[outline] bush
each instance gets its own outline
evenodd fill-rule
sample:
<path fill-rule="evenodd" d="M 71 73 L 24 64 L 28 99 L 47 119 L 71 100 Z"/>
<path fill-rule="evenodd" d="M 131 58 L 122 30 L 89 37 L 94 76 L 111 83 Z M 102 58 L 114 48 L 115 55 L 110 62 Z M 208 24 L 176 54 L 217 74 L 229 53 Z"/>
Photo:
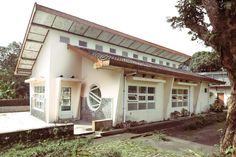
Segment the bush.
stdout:
<path fill-rule="evenodd" d="M 101 157 L 122 157 L 122 155 L 120 151 L 113 149 L 109 149 L 111 150 L 106 150 L 105 152 L 101 153 Z"/>
<path fill-rule="evenodd" d="M 217 112 L 223 112 L 224 107 L 224 103 L 222 102 L 223 101 L 217 98 L 213 104 L 211 105 L 210 106 L 210 111 Z"/>

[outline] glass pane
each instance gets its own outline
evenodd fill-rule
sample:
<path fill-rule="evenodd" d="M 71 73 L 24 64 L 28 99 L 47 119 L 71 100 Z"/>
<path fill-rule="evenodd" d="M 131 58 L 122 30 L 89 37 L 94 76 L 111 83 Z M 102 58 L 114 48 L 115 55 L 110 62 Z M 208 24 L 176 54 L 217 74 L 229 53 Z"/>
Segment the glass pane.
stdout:
<path fill-rule="evenodd" d="M 146 109 L 146 103 L 139 103 L 139 110 L 143 110 Z"/>
<path fill-rule="evenodd" d="M 146 93 L 146 87 L 139 87 L 139 93 Z"/>
<path fill-rule="evenodd" d="M 148 96 L 148 100 L 154 100 L 154 96 Z"/>
<path fill-rule="evenodd" d="M 137 101 L 137 95 L 131 94 L 128 95 L 128 100 L 131 101 Z"/>
<path fill-rule="evenodd" d="M 177 107 L 177 102 L 172 102 L 172 107 Z"/>
<path fill-rule="evenodd" d="M 137 110 L 137 103 L 129 103 L 128 106 L 128 111 L 135 110 Z"/>
<path fill-rule="evenodd" d="M 149 104 L 148 102 L 148 109 L 155 109 L 155 103 L 154 102 L 150 102 Z"/>
<path fill-rule="evenodd" d="M 64 111 L 70 111 L 71 110 L 71 106 L 61 106 L 61 110 Z"/>
<path fill-rule="evenodd" d="M 188 102 L 186 100 L 184 103 L 183 101 L 183 106 L 188 106 Z"/>
<path fill-rule="evenodd" d="M 137 87 L 135 86 L 128 86 L 128 93 L 137 93 Z"/>
<path fill-rule="evenodd" d="M 172 92 L 172 94 L 177 94 L 177 90 L 175 89 L 173 89 Z"/>
<path fill-rule="evenodd" d="M 186 100 L 188 99 L 188 96 L 183 96 L 183 99 Z"/>
<path fill-rule="evenodd" d="M 188 90 L 184 90 L 183 92 L 184 94 L 188 94 Z"/>
<path fill-rule="evenodd" d="M 181 96 L 176 97 L 178 98 L 178 101 L 182 101 L 183 99 L 183 97 Z"/>
<path fill-rule="evenodd" d="M 182 89 L 178 89 L 178 94 L 183 94 L 183 90 Z"/>
<path fill-rule="evenodd" d="M 146 99 L 146 97 L 144 96 L 139 96 L 139 100 L 141 101 L 145 101 Z"/>
<path fill-rule="evenodd" d="M 172 95 L 172 100 L 177 100 L 177 95 Z"/>
<path fill-rule="evenodd" d="M 178 107 L 181 107 L 182 106 L 182 102 L 178 102 Z"/>
<path fill-rule="evenodd" d="M 155 92 L 155 88 L 153 87 L 148 87 L 148 93 L 150 94 L 154 94 Z"/>

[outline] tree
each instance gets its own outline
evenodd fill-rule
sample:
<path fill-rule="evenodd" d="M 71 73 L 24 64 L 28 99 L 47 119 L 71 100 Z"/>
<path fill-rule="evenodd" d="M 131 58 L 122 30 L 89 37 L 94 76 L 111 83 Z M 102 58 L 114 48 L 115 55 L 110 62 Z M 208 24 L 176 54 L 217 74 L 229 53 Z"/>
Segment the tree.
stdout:
<path fill-rule="evenodd" d="M 189 32 L 188 33 L 192 36 L 192 40 L 200 39 L 204 41 L 207 46 L 211 46 L 220 56 L 223 67 L 227 70 L 231 84 L 232 100 L 229 106 L 227 116 L 226 123 L 226 127 L 224 132 L 224 136 L 221 141 L 221 152 L 223 152 L 228 148 L 232 147 L 236 150 L 236 19 L 236 0 L 178 0 L 176 7 L 178 11 L 179 16 L 172 17 L 168 20 L 173 28 L 178 28 L 182 29 L 188 28 Z M 236 153 L 233 154 L 236 156 Z"/>
<path fill-rule="evenodd" d="M 182 68 L 184 66 L 188 66 L 192 72 L 208 72 L 217 71 L 221 70 L 222 67 L 221 62 L 219 55 L 215 52 L 199 51 L 201 52 L 197 52 L 192 55 L 191 59 L 183 63 L 183 65 L 179 68 Z"/>
<path fill-rule="evenodd" d="M 19 76 L 15 76 L 14 73 L 19 53 L 20 47 L 20 43 L 15 42 L 11 42 L 7 47 L 0 47 L 0 99 L 9 99 L 16 98 L 27 97 L 29 92 L 28 91 L 28 85 L 24 83 L 24 79 L 25 81 L 26 77 Z"/>

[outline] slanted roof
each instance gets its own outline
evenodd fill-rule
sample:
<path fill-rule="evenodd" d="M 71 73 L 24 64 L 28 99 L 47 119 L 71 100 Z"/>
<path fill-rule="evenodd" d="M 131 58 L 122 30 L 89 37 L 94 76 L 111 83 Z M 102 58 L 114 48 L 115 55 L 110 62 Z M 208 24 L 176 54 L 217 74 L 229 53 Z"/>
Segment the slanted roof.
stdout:
<path fill-rule="evenodd" d="M 183 62 L 190 58 L 190 56 L 174 50 L 155 44 L 115 30 L 105 27 L 71 15 L 49 8 L 36 4 L 35 3 L 31 16 L 25 36 L 22 47 L 15 73 L 21 75 L 30 75 L 38 55 L 44 43 L 48 33 L 50 29 L 58 30 L 61 31 L 93 39 L 133 50 L 157 56 L 178 62 L 182 63 Z"/>
<path fill-rule="evenodd" d="M 125 57 L 111 54 L 98 51 L 90 49 L 73 46 L 68 44 L 68 49 L 75 52 L 79 53 L 83 56 L 95 62 L 103 61 L 107 61 L 105 66 L 114 66 L 126 68 L 134 69 L 138 71 L 143 71 L 150 72 L 156 74 L 162 74 L 166 75 L 173 76 L 176 78 L 185 79 L 185 80 L 202 81 L 210 82 L 219 84 L 223 84 L 224 82 L 217 80 L 201 75 L 187 71 L 186 71 L 179 69 L 163 66 L 158 64 L 154 64 L 152 63 Z"/>

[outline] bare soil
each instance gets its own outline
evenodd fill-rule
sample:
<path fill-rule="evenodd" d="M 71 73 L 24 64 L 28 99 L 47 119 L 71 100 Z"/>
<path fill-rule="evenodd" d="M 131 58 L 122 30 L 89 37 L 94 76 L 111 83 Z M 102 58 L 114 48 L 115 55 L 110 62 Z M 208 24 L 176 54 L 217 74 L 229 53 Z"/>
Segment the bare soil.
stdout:
<path fill-rule="evenodd" d="M 194 142 L 201 144 L 212 146 L 216 145 L 214 144 L 219 144 L 221 136 L 222 136 L 222 131 L 224 127 L 224 122 L 219 122 L 221 123 L 216 123 L 212 125 L 206 126 L 206 127 L 195 130 L 190 130 L 176 129 L 178 130 L 173 129 L 169 130 L 166 134 L 169 136 L 175 137 L 181 139 Z"/>

